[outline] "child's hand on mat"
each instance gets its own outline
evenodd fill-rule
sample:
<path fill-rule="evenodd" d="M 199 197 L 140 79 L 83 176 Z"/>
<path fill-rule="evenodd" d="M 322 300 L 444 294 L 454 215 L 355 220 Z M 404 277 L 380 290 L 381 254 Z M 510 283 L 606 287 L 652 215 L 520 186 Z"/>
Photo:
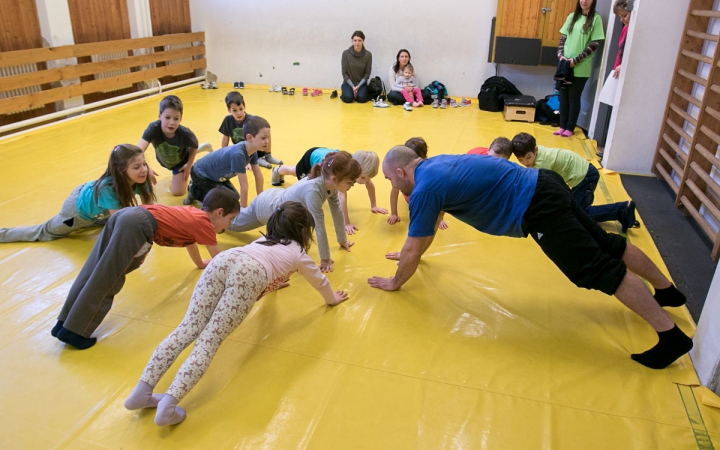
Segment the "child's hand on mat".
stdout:
<path fill-rule="evenodd" d="M 334 260 L 330 259 L 321 259 L 321 263 L 320 266 L 321 272 L 325 273 L 334 271 L 333 270 L 333 266 Z"/>
<path fill-rule="evenodd" d="M 448 225 L 444 220 L 440 220 L 439 227 L 440 230 L 443 230 L 448 229 L 449 226 Z"/>
<path fill-rule="evenodd" d="M 354 232 L 360 229 L 356 226 L 352 224 L 345 224 L 345 229 L 347 234 L 350 235 L 354 234 Z"/>
<path fill-rule="evenodd" d="M 386 259 L 393 260 L 400 260 L 401 252 L 390 252 L 392 253 L 388 253 L 385 255 Z"/>
<path fill-rule="evenodd" d="M 334 294 L 335 301 L 332 303 L 328 303 L 329 306 L 335 306 L 343 302 L 348 299 L 348 294 L 344 291 L 336 291 Z"/>
<path fill-rule="evenodd" d="M 390 212 L 386 209 L 382 208 L 375 206 L 376 207 L 371 207 L 371 211 L 372 213 L 381 214 L 387 214 Z"/>
<path fill-rule="evenodd" d="M 347 251 L 350 252 L 350 247 L 354 245 L 354 242 L 348 241 L 344 242 L 346 243 L 341 243 L 340 246 Z"/>
<path fill-rule="evenodd" d="M 400 217 L 397 215 L 393 214 L 392 216 L 391 214 L 387 221 L 388 224 L 393 225 L 401 221 Z"/>

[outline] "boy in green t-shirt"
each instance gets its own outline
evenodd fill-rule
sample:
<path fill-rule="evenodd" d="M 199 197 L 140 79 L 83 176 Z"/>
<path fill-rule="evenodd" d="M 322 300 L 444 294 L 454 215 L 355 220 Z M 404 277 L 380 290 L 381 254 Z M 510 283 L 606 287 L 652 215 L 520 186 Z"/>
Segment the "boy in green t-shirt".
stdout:
<path fill-rule="evenodd" d="M 513 153 L 521 164 L 526 167 L 551 170 L 559 174 L 570 188 L 575 201 L 595 222 L 613 221 L 617 220 L 621 223 L 623 234 L 630 227 L 640 226 L 635 219 L 635 203 L 632 201 L 593 206 L 594 194 L 599 178 L 599 171 L 586 160 L 570 150 L 537 146 L 535 138 L 527 133 L 520 133 L 512 139 Z"/>

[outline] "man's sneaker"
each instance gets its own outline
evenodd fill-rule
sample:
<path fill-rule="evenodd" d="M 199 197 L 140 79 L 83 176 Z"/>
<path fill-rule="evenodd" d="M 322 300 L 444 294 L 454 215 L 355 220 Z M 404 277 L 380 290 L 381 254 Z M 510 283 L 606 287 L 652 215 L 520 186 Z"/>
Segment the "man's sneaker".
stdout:
<path fill-rule="evenodd" d="M 258 157 L 258 165 L 261 167 L 269 169 L 272 169 L 273 166 L 268 162 L 265 159 L 265 157 Z"/>
<path fill-rule="evenodd" d="M 405 102 L 403 106 L 404 110 L 408 111 L 412 111 L 411 103 L 409 102 Z"/>
<path fill-rule="evenodd" d="M 457 106 L 458 108 L 458 105 L 455 99 L 451 99 L 450 102 L 450 107 L 456 108 Z"/>
<path fill-rule="evenodd" d="M 442 109 L 446 109 L 447 107 L 447 100 L 443 98 L 440 104 L 440 108 Z"/>
<path fill-rule="evenodd" d="M 197 153 L 208 152 L 208 153 L 213 151 L 213 149 L 210 143 L 202 143 L 198 148 Z"/>
<path fill-rule="evenodd" d="M 271 164 L 281 165 L 283 162 L 273 157 L 269 154 L 266 154 L 264 158 L 265 160 Z"/>
<path fill-rule="evenodd" d="M 189 205 L 193 204 L 196 200 L 191 193 L 192 182 L 192 180 L 188 186 L 188 190 L 187 194 L 186 199 L 183 200 L 183 205 Z"/>
<path fill-rule="evenodd" d="M 471 100 L 464 98 L 463 97 L 461 101 L 458 105 L 462 107 L 471 106 Z"/>
<path fill-rule="evenodd" d="M 434 99 L 431 106 L 433 107 L 431 108 L 438 108 L 439 104 L 438 99 Z"/>
<path fill-rule="evenodd" d="M 278 167 L 274 167 L 272 170 L 271 179 L 271 184 L 274 186 L 281 186 L 284 182 L 284 178 L 283 176 L 279 174 L 279 165 Z"/>

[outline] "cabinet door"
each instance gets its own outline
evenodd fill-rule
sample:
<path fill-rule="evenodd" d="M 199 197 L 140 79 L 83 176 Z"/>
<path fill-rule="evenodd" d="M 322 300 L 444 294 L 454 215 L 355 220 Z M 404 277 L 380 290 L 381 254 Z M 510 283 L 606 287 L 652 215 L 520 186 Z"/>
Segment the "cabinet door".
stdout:
<path fill-rule="evenodd" d="M 570 12 L 574 11 L 577 0 L 498 0 L 497 16 L 495 25 L 492 55 L 492 61 L 498 63 L 529 65 L 557 65 L 557 47 L 560 35 L 559 31 L 567 16 Z"/>

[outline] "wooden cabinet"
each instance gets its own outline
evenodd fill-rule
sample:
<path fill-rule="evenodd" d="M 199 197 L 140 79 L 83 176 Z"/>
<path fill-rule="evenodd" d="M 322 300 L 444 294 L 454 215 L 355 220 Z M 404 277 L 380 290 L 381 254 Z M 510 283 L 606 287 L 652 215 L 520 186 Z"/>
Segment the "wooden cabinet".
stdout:
<path fill-rule="evenodd" d="M 575 10 L 577 0 L 498 0 L 497 16 L 494 24 L 491 57 L 492 62 L 508 64 L 531 65 L 557 65 L 557 47 L 559 43 L 560 29 L 569 14 Z"/>

